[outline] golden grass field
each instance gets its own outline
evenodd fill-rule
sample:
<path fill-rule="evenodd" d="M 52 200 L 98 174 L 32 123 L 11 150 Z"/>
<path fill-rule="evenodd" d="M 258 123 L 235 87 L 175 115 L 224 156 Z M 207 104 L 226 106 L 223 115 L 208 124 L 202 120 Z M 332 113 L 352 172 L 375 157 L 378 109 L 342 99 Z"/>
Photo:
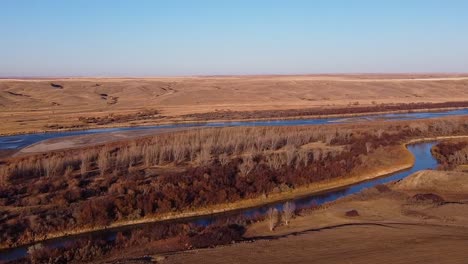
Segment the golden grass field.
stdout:
<path fill-rule="evenodd" d="M 121 126 L 150 124 L 179 121 L 188 121 L 180 115 L 231 110 L 236 111 L 275 110 L 318 108 L 342 108 L 351 105 L 365 106 L 377 104 L 431 102 L 468 101 L 468 75 L 310 75 L 306 76 L 223 76 L 122 79 L 112 78 L 23 79 L 0 79 L 0 134 L 23 133 L 55 129 L 55 127 L 74 128 L 82 123 L 78 117 L 99 117 L 111 114 L 119 115 L 132 114 L 145 110 L 159 110 L 158 118 L 133 121 L 116 122 L 106 126 Z"/>

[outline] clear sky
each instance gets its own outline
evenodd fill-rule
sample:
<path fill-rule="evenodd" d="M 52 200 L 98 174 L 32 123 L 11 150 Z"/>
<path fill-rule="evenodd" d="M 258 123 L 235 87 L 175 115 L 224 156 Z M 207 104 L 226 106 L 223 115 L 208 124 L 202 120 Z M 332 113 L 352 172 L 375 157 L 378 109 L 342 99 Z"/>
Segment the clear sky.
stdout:
<path fill-rule="evenodd" d="M 468 72 L 468 0 L 322 0 L 211 0 L 73 0 L 0 0 L 0 76 L 157 76 L 180 75 L 244 74 L 356 73 L 367 72 Z"/>

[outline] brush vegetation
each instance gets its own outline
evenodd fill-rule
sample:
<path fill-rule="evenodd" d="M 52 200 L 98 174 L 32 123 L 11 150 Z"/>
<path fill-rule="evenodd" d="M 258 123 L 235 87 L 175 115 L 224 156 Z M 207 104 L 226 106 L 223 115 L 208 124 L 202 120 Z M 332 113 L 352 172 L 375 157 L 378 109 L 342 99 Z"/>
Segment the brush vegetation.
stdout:
<path fill-rule="evenodd" d="M 224 128 L 202 129 L 164 134 L 134 140 L 78 149 L 40 154 L 3 160 L 0 165 L 1 178 L 0 191 L 0 240 L 4 248 L 42 240 L 57 234 L 92 228 L 96 229 L 116 223 L 208 207 L 219 204 L 235 203 L 243 200 L 278 195 L 315 183 L 345 179 L 356 175 L 352 174 L 378 163 L 381 155 L 385 155 L 385 149 L 419 137 L 450 135 L 462 135 L 468 133 L 468 123 L 466 118 L 447 118 L 421 121 L 381 122 L 358 125 L 347 125 L 283 127 Z"/>

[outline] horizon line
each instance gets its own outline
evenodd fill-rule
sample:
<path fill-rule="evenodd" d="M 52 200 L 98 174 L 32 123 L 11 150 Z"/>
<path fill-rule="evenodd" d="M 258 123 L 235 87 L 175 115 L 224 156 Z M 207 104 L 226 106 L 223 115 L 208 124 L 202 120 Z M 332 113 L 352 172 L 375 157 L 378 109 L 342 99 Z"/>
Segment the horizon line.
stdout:
<path fill-rule="evenodd" d="M 169 78 L 205 78 L 228 77 L 274 77 L 305 76 L 316 77 L 325 76 L 372 76 L 381 75 L 392 76 L 396 75 L 419 76 L 431 75 L 440 76 L 453 76 L 468 75 L 468 72 L 365 72 L 359 73 L 343 72 L 341 73 L 313 73 L 281 74 L 270 73 L 260 74 L 216 74 L 172 75 L 150 75 L 142 76 L 120 75 L 105 75 L 101 76 L 97 75 L 67 75 L 47 76 L 43 75 L 17 76 L 0 76 L 0 80 L 38 80 L 61 79 L 146 79 Z"/>

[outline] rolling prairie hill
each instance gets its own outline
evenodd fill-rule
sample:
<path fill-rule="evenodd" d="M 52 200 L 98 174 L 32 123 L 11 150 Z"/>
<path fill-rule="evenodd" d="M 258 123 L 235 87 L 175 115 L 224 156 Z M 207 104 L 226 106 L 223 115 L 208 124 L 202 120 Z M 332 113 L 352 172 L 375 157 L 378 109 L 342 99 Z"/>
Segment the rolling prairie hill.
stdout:
<path fill-rule="evenodd" d="M 135 115 L 142 111 L 158 111 L 157 117 L 141 118 L 147 120 L 138 124 L 172 121 L 184 115 L 225 111 L 245 111 L 317 108 L 341 108 L 351 106 L 361 106 L 381 104 L 431 102 L 468 101 L 468 77 L 463 76 L 429 75 L 321 75 L 323 76 L 225 76 L 154 78 L 78 78 L 56 79 L 0 79 L 0 117 L 2 121 L 0 128 L 0 134 L 32 132 L 47 130 L 51 128 L 75 128 L 83 125 L 79 118 L 112 117 L 118 115 L 124 116 L 121 121 L 114 121 L 118 125 L 131 125 L 129 115 Z"/>

